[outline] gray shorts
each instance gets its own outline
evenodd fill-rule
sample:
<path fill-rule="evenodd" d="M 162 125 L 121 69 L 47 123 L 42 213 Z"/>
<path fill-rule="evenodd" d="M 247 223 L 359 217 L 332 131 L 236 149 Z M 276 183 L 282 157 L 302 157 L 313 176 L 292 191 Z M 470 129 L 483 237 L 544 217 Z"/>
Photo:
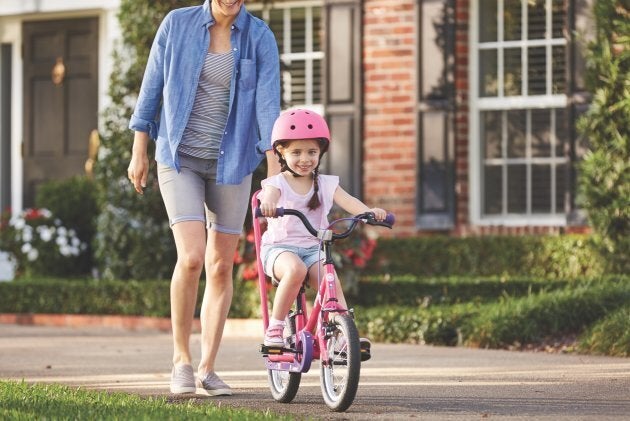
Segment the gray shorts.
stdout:
<path fill-rule="evenodd" d="M 291 252 L 297 255 L 303 262 L 308 269 L 313 265 L 320 261 L 324 260 L 325 256 L 318 245 L 306 248 L 289 245 L 264 245 L 261 250 L 263 267 L 266 275 L 270 277 L 274 283 L 278 282 L 273 273 L 273 267 L 279 255 L 284 252 Z"/>
<path fill-rule="evenodd" d="M 234 234 L 241 234 L 248 207 L 251 188 L 251 174 L 244 178 L 240 185 L 220 185 L 216 184 L 217 160 L 198 158 L 180 154 L 180 170 L 179 174 L 174 168 L 158 163 L 158 178 L 161 194 L 164 202 L 171 226 L 181 221 L 200 221 L 206 223 L 207 228 L 223 233 Z"/>

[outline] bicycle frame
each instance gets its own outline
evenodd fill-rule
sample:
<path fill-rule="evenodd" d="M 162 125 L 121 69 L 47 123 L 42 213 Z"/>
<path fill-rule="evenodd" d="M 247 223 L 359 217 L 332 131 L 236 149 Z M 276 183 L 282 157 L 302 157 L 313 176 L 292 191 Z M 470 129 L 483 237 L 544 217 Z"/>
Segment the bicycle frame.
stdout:
<path fill-rule="evenodd" d="M 324 272 L 320 278 L 318 285 L 318 291 L 309 315 L 307 311 L 304 285 L 300 290 L 296 302 L 296 311 L 292 316 L 295 322 L 295 349 L 287 350 L 292 352 L 284 353 L 282 349 L 277 349 L 278 353 L 269 352 L 265 357 L 267 369 L 295 372 L 305 372 L 309 370 L 312 359 L 319 359 L 321 354 L 326 354 L 326 334 L 325 330 L 329 315 L 336 313 L 344 313 L 350 310 L 340 307 L 337 299 L 336 276 L 332 255 L 332 244 L 335 240 L 348 237 L 360 220 L 356 218 L 348 218 L 352 224 L 344 234 L 336 234 L 330 228 L 322 230 L 315 230 L 300 212 L 284 208 L 283 215 L 295 215 L 300 218 L 311 233 L 321 240 L 322 250 L 325 256 L 324 263 Z M 251 204 L 257 261 L 258 278 L 263 324 L 263 333 L 267 330 L 269 319 L 267 280 L 260 257 L 262 229 L 255 213 L 258 209 L 258 190 L 252 196 Z M 390 227 L 393 222 L 393 214 L 392 220 L 385 223 L 373 223 L 377 225 L 382 225 Z M 328 364 L 325 360 L 321 364 Z"/>

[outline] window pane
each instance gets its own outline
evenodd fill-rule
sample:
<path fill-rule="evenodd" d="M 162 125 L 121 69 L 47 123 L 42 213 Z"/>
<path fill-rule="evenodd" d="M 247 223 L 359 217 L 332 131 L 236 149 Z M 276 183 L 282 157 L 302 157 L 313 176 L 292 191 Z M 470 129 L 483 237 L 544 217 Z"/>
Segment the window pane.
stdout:
<path fill-rule="evenodd" d="M 555 109 L 556 127 L 556 132 L 555 147 L 556 145 L 555 156 L 558 157 L 567 157 L 569 153 L 568 148 L 569 135 L 567 117 L 568 117 L 566 109 Z"/>
<path fill-rule="evenodd" d="M 552 0 L 552 38 L 560 39 L 564 37 L 563 33 L 563 29 L 565 25 L 565 14 L 566 8 L 564 0 Z"/>
<path fill-rule="evenodd" d="M 556 206 L 555 213 L 561 213 L 565 212 L 566 207 L 567 203 L 566 203 L 568 195 L 568 189 L 569 187 L 567 182 L 568 178 L 568 166 L 565 164 L 560 164 L 556 166 Z"/>
<path fill-rule="evenodd" d="M 507 154 L 509 158 L 522 158 L 526 156 L 526 114 L 525 110 L 512 110 L 507 112 Z"/>
<path fill-rule="evenodd" d="M 322 36 L 321 19 L 321 9 L 318 7 L 314 7 L 312 10 L 313 21 L 312 25 L 313 29 L 313 42 L 312 51 L 322 51 L 322 45 L 321 40 Z"/>
<path fill-rule="evenodd" d="M 531 111 L 531 151 L 533 157 L 551 157 L 551 148 L 550 129 L 551 122 L 550 115 L 553 110 L 540 110 L 536 109 Z"/>
<path fill-rule="evenodd" d="M 482 97 L 492 96 L 496 96 L 498 87 L 497 72 L 497 50 L 493 49 L 491 50 L 484 50 L 480 51 L 480 76 L 479 87 L 480 91 L 479 95 Z"/>
<path fill-rule="evenodd" d="M 532 213 L 551 213 L 551 169 L 550 165 L 532 165 Z"/>
<path fill-rule="evenodd" d="M 446 99 L 448 95 L 446 60 L 447 54 L 452 54 L 452 41 L 450 33 L 454 31 L 452 17 L 449 13 L 449 4 L 445 1 L 423 1 L 421 13 L 423 31 L 427 31 L 433 36 L 421 36 L 421 79 L 422 99 Z"/>
<path fill-rule="evenodd" d="M 317 59 L 313 61 L 313 103 L 322 103 L 322 65 L 321 60 Z"/>
<path fill-rule="evenodd" d="M 533 47 L 528 49 L 528 95 L 542 95 L 546 93 L 546 47 Z"/>
<path fill-rule="evenodd" d="M 508 172 L 507 177 L 507 201 L 508 213 L 525 213 L 527 208 L 526 207 L 527 200 L 526 199 L 526 166 L 522 164 L 510 165 L 507 168 Z"/>
<path fill-rule="evenodd" d="M 501 123 L 501 112 L 491 111 L 481 113 L 481 139 L 484 150 L 484 157 L 488 159 L 495 158 L 502 158 Z"/>
<path fill-rule="evenodd" d="M 504 78 L 504 96 L 514 96 L 521 95 L 522 87 L 522 73 L 521 50 L 520 48 L 510 48 L 504 50 L 504 58 L 505 62 L 504 67 L 505 71 Z"/>
<path fill-rule="evenodd" d="M 565 46 L 553 46 L 552 49 L 552 94 L 560 94 L 565 93 L 566 89 L 566 67 Z"/>
<path fill-rule="evenodd" d="M 545 39 L 546 23 L 545 4 L 545 0 L 527 0 L 528 8 L 527 6 L 528 14 L 528 39 Z"/>
<path fill-rule="evenodd" d="M 490 42 L 497 41 L 497 0 L 480 0 L 479 11 L 479 29 L 480 27 L 479 38 L 479 42 Z"/>
<path fill-rule="evenodd" d="M 485 165 L 484 168 L 484 195 L 483 214 L 487 215 L 496 214 L 502 214 L 502 166 Z"/>
<path fill-rule="evenodd" d="M 305 86 L 306 88 L 305 77 L 305 60 L 293 60 L 287 67 L 290 74 L 290 81 L 289 83 L 291 91 L 291 97 L 288 106 L 296 104 L 304 104 L 306 97 Z M 284 83 L 287 84 L 286 80 Z"/>
<path fill-rule="evenodd" d="M 284 21 L 283 17 L 284 13 L 282 9 L 275 9 L 270 11 L 270 19 L 269 26 L 275 36 L 280 54 L 285 53 L 284 38 Z"/>
<path fill-rule="evenodd" d="M 440 112 L 422 113 L 422 166 L 421 171 L 422 193 L 422 207 L 424 212 L 435 212 L 447 210 L 447 164 L 445 154 L 445 150 L 446 134 L 444 128 L 444 115 Z"/>
<path fill-rule="evenodd" d="M 305 10 L 304 8 L 303 8 L 292 8 L 291 11 L 291 53 L 298 53 L 305 52 L 306 48 L 305 44 L 306 38 Z"/>
<path fill-rule="evenodd" d="M 522 32 L 522 15 L 521 0 L 504 0 L 504 40 L 520 40 Z"/>

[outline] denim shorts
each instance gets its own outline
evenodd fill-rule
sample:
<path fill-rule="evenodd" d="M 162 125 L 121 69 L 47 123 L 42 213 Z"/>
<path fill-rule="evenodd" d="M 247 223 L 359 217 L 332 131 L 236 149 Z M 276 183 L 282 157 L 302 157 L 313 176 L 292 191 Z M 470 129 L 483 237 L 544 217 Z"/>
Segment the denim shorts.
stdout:
<path fill-rule="evenodd" d="M 303 261 L 307 268 L 308 268 L 320 261 L 323 261 L 325 257 L 319 245 L 306 248 L 289 245 L 283 245 L 264 245 L 261 250 L 263 267 L 266 275 L 270 277 L 274 283 L 278 282 L 273 273 L 273 267 L 279 255 L 284 252 L 291 252 L 295 254 Z"/>
<path fill-rule="evenodd" d="M 200 221 L 205 223 L 207 228 L 223 233 L 232 234 L 241 234 L 248 207 L 251 188 L 252 175 L 247 175 L 239 185 L 220 185 L 216 184 L 217 160 L 198 158 L 180 154 L 180 172 L 173 168 L 158 163 L 158 180 L 162 197 L 164 202 L 171 226 L 181 221 Z"/>

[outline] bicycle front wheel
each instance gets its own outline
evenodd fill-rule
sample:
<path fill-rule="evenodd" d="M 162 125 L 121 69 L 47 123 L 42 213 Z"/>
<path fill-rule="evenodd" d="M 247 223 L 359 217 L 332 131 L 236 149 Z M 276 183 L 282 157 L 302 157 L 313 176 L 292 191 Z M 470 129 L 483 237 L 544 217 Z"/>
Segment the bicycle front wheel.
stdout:
<path fill-rule="evenodd" d="M 352 318 L 348 314 L 333 316 L 327 330 L 329 334 L 326 339 L 326 345 L 325 356 L 322 352 L 321 361 L 320 381 L 323 397 L 327 406 L 332 410 L 338 412 L 345 411 L 352 403 L 357 392 L 360 374 L 361 356 L 359 337 L 358 331 Z"/>

